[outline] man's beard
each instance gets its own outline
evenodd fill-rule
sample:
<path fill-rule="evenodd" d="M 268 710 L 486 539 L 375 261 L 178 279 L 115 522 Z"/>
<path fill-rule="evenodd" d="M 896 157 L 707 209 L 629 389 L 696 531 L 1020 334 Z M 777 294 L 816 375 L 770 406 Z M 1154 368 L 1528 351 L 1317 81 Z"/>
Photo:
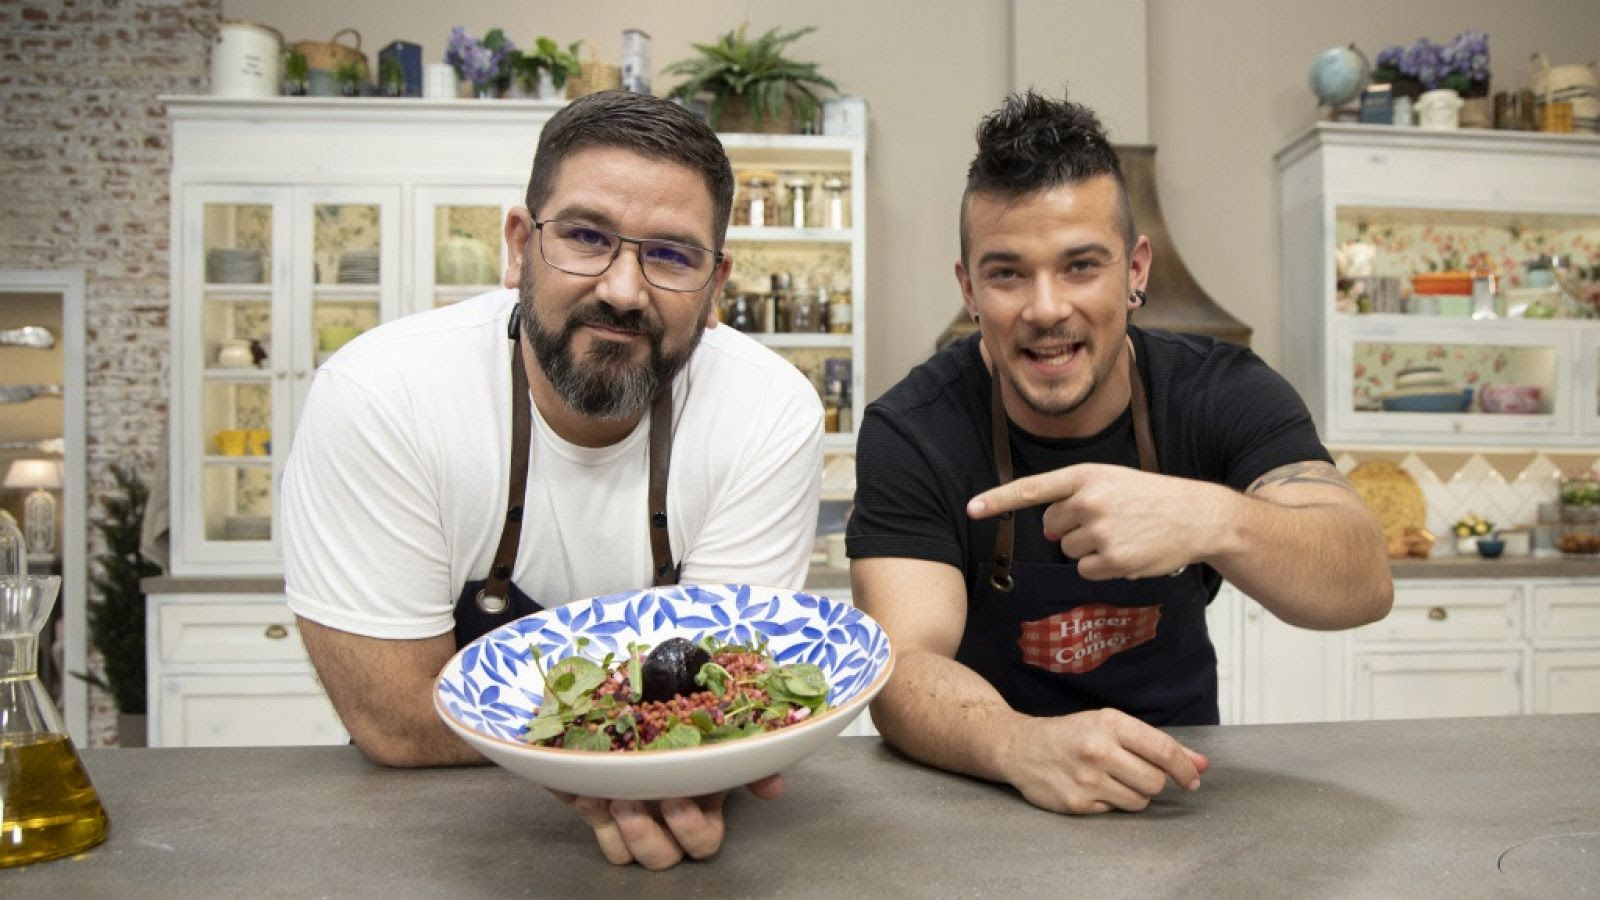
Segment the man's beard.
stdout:
<path fill-rule="evenodd" d="M 546 377 L 564 403 L 584 417 L 612 421 L 627 419 L 643 410 L 686 364 L 706 328 L 704 311 L 695 319 L 694 332 L 679 351 L 667 352 L 663 346 L 664 330 L 660 322 L 646 317 L 643 310 L 618 311 L 603 301 L 593 300 L 572 308 L 559 332 L 543 328 L 536 312 L 530 266 L 524 266 L 519 294 L 520 313 L 534 354 Z M 649 342 L 649 354 L 645 360 L 630 362 L 635 349 L 631 342 L 596 340 L 583 359 L 575 358 L 572 348 L 574 333 L 587 324 L 643 333 Z"/>

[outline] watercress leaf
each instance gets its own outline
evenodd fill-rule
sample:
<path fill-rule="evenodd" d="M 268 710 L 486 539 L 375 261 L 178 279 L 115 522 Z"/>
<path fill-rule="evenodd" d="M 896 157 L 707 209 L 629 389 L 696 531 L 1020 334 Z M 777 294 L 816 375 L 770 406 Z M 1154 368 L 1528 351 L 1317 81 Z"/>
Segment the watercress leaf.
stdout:
<path fill-rule="evenodd" d="M 628 663 L 628 675 L 631 694 L 633 698 L 643 697 L 642 661 L 640 656 L 630 644 L 630 655 Z"/>
<path fill-rule="evenodd" d="M 716 725 L 710 714 L 704 709 L 695 709 L 690 716 L 690 723 L 703 733 L 711 732 L 716 726 Z"/>
<path fill-rule="evenodd" d="M 572 703 L 578 696 L 592 691 L 606 680 L 606 671 L 593 661 L 583 657 L 573 656 L 552 665 L 550 685 L 552 689 L 563 703 Z"/>
<path fill-rule="evenodd" d="M 541 715 L 533 719 L 523 737 L 525 741 L 532 743 L 542 743 L 562 734 L 566 729 L 566 724 L 561 717 L 553 715 L 547 716 L 541 710 Z"/>
<path fill-rule="evenodd" d="M 644 746 L 643 750 L 673 749 L 697 746 L 702 743 L 702 735 L 699 729 L 680 722 Z"/>
<path fill-rule="evenodd" d="M 785 667 L 781 670 L 785 687 L 790 694 L 805 697 L 825 696 L 828 688 L 825 674 L 818 666 L 808 663 L 801 663 Z"/>
<path fill-rule="evenodd" d="M 579 725 L 568 729 L 565 733 L 563 739 L 563 747 L 568 749 L 596 751 L 609 751 L 611 747 L 611 738 L 602 731 L 590 731 L 587 727 Z"/>
<path fill-rule="evenodd" d="M 732 679 L 731 674 L 720 665 L 714 662 L 708 662 L 702 665 L 694 680 L 696 684 L 710 691 L 718 697 L 727 696 L 729 683 Z"/>
<path fill-rule="evenodd" d="M 763 733 L 764 729 L 754 721 L 741 724 L 727 723 L 717 726 L 705 734 L 703 739 L 705 743 L 714 743 L 757 735 Z"/>

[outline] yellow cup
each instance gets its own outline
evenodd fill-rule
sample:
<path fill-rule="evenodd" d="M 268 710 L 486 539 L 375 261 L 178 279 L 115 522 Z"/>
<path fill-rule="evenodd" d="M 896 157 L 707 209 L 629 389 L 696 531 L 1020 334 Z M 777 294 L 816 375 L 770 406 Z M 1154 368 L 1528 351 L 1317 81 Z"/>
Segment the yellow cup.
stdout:
<path fill-rule="evenodd" d="M 246 455 L 261 456 L 270 453 L 267 445 L 270 441 L 271 433 L 269 429 L 250 429 L 245 431 L 245 444 L 244 451 Z"/>
<path fill-rule="evenodd" d="M 222 455 L 231 456 L 238 456 L 245 455 L 249 431 L 240 429 L 228 429 L 217 432 L 214 436 L 214 442 Z"/>
<path fill-rule="evenodd" d="M 317 329 L 319 351 L 328 352 L 337 350 L 347 343 L 360 333 L 360 329 L 354 327 L 326 326 Z"/>

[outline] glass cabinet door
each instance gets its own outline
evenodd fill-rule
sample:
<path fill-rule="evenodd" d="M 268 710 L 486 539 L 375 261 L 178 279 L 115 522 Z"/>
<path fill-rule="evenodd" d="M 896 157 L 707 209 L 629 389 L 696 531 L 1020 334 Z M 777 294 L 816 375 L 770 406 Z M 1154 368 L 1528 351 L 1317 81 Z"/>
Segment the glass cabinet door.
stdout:
<path fill-rule="evenodd" d="M 400 192 L 395 188 L 319 187 L 296 191 L 296 299 L 289 338 L 291 355 L 274 363 L 274 377 L 292 379 L 293 408 L 287 411 L 291 421 L 297 418 L 299 405 L 309 387 L 309 374 L 358 334 L 401 314 L 399 227 Z"/>
<path fill-rule="evenodd" d="M 274 519 L 277 484 L 313 369 L 358 333 L 400 313 L 400 190 L 392 187 L 261 188 L 206 186 L 186 189 L 182 246 L 178 248 L 174 377 L 179 385 L 172 475 L 182 507 L 173 514 L 175 553 L 188 573 L 276 574 Z"/>
<path fill-rule="evenodd" d="M 1450 326 L 1438 324 L 1425 336 L 1401 324 L 1376 320 L 1339 323 L 1336 358 L 1345 362 L 1335 373 L 1332 422 L 1339 435 L 1390 439 L 1408 434 L 1425 441 L 1428 435 L 1471 435 L 1485 441 L 1523 443 L 1535 437 L 1569 432 L 1573 426 L 1573 344 L 1570 333 L 1555 323 L 1466 322 Z"/>
<path fill-rule="evenodd" d="M 503 286 L 505 255 L 503 227 L 508 211 L 524 201 L 525 186 L 509 185 L 501 187 L 472 186 L 468 187 L 434 186 L 417 187 L 415 198 L 416 209 L 415 262 L 413 282 L 417 287 L 409 300 L 415 305 L 410 312 L 444 306 Z"/>
<path fill-rule="evenodd" d="M 172 513 L 174 534 L 184 558 L 237 564 L 271 560 L 274 412 L 281 394 L 266 363 L 274 346 L 275 326 L 289 311 L 292 221 L 288 189 L 195 188 L 187 192 L 181 263 L 174 378 L 181 379 L 173 426 L 181 431 L 175 444 L 173 477 L 182 508 Z"/>

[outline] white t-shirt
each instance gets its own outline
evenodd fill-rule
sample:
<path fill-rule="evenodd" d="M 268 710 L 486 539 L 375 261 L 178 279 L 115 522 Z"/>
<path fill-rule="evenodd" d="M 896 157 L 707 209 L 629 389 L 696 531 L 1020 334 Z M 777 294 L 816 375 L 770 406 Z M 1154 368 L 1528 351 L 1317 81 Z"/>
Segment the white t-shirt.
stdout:
<path fill-rule="evenodd" d="M 289 608 L 301 616 L 340 630 L 380 638 L 426 638 L 452 630 L 454 604 L 465 582 L 486 577 L 501 535 L 507 504 L 511 430 L 508 320 L 517 298 L 514 290 L 500 290 L 442 309 L 395 320 L 358 337 L 317 370 L 295 435 L 282 484 L 282 536 Z M 791 363 L 730 327 L 709 328 L 673 384 L 674 438 L 667 492 L 670 544 L 684 583 L 742 582 L 794 588 L 802 586 L 814 539 L 820 486 L 822 409 L 811 383 Z M 609 447 L 584 449 L 554 434 L 535 407 L 525 508 L 513 582 L 545 608 L 652 583 L 647 519 L 649 414 L 625 439 Z"/>

